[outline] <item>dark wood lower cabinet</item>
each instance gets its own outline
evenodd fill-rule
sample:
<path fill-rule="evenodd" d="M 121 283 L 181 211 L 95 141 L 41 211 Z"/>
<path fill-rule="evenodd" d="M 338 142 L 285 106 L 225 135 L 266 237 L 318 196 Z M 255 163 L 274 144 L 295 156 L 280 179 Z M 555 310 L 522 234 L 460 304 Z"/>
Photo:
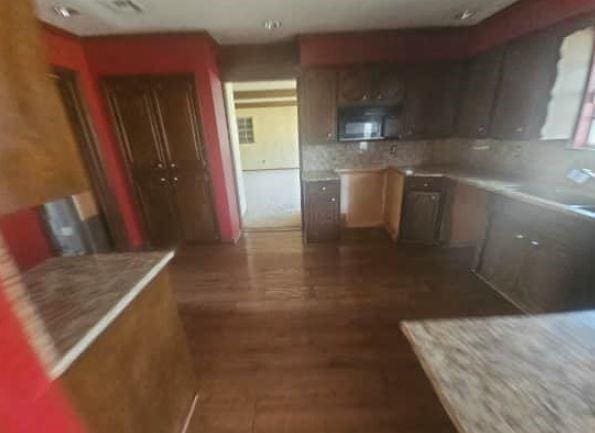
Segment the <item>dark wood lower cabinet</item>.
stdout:
<path fill-rule="evenodd" d="M 553 214 L 537 206 L 511 204 L 508 200 L 496 200 L 496 205 L 492 205 L 490 220 L 475 270 L 483 278 L 513 302 L 528 312 L 533 313 L 550 312 L 589 307 L 594 305 L 595 297 L 591 289 L 593 278 L 592 266 L 594 233 L 584 221 L 552 211 Z"/>
<path fill-rule="evenodd" d="M 304 202 L 305 206 L 304 219 L 305 239 L 309 242 L 327 241 L 338 240 L 340 233 L 340 183 L 338 179 L 337 180 L 319 181 L 306 181 L 304 186 Z"/>
<path fill-rule="evenodd" d="M 411 177 L 406 179 L 400 239 L 403 241 L 433 244 L 438 242 L 442 207 L 444 183 L 442 178 L 426 177 Z"/>

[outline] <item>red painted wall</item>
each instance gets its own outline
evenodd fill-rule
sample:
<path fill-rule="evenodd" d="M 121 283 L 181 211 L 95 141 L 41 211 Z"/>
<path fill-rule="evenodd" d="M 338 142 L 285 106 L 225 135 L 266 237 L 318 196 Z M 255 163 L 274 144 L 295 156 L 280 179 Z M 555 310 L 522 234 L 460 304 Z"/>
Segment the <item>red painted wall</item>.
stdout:
<path fill-rule="evenodd" d="M 79 39 L 46 26 L 44 38 L 48 51 L 48 61 L 53 65 L 69 68 L 78 71 L 83 95 L 87 103 L 110 172 L 108 177 L 121 209 L 132 246 L 139 246 L 143 241 L 139 214 L 134 205 L 132 188 L 128 181 L 118 142 L 100 86 L 101 75 L 115 74 L 147 74 L 194 73 L 201 121 L 211 172 L 215 205 L 222 241 L 236 241 L 240 233 L 240 222 L 237 210 L 235 186 L 227 132 L 226 116 L 216 56 L 216 48 L 210 38 L 201 35 L 141 36 L 126 36 L 102 38 Z"/>
<path fill-rule="evenodd" d="M 138 213 L 133 203 L 133 193 L 124 170 L 124 165 L 115 142 L 103 102 L 103 95 L 94 75 L 90 71 L 84 49 L 80 39 L 47 26 L 43 26 L 43 38 L 47 51 L 47 59 L 49 64 L 66 68 L 77 71 L 80 88 L 93 121 L 93 125 L 107 166 L 109 167 L 108 182 L 119 206 L 127 232 L 130 244 L 133 248 L 141 245 L 144 240 Z"/>
<path fill-rule="evenodd" d="M 216 55 L 216 48 L 211 39 L 201 34 L 180 35 L 128 36 L 84 39 L 83 44 L 90 71 L 96 83 L 102 75 L 119 74 L 149 74 L 190 73 L 194 75 L 202 127 L 213 185 L 215 205 L 222 241 L 236 241 L 240 234 L 240 222 L 237 207 L 234 176 L 227 131 L 226 116 Z M 103 115 L 95 120 L 101 124 L 101 128 L 111 132 L 107 138 L 110 148 L 117 148 L 117 142 L 104 106 Z"/>
<path fill-rule="evenodd" d="M 320 66 L 385 61 L 405 63 L 465 58 L 528 33 L 542 29 L 564 20 L 595 11 L 595 0 L 522 0 L 510 7 L 473 27 L 352 33 L 309 35 L 299 38 L 300 65 L 305 66 Z"/>
<path fill-rule="evenodd" d="M 0 370 L 0 431 L 4 433 L 84 433 L 84 429 L 71 406 L 57 382 L 51 382 L 47 376 L 36 355 L 29 344 L 26 336 L 5 295 L 4 288 L 0 277 L 0 358 L 2 366 Z"/>
<path fill-rule="evenodd" d="M 45 233 L 42 218 L 37 208 L 29 208 L 11 214 L 0 217 L 0 232 L 4 239 L 10 252 L 21 271 L 25 271 L 31 268 L 52 256 L 52 252 L 49 239 Z"/>

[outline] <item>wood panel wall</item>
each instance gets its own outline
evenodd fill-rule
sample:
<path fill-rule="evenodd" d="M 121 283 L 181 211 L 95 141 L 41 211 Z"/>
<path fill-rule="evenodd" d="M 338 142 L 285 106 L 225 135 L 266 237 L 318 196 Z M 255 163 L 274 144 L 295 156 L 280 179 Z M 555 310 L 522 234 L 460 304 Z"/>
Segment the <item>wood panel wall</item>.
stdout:
<path fill-rule="evenodd" d="M 220 65 L 222 76 L 225 81 L 278 80 L 296 78 L 299 74 L 298 63 L 298 49 L 296 44 L 292 42 L 286 43 L 282 43 L 247 45 L 229 45 L 220 47 Z"/>
<path fill-rule="evenodd" d="M 41 46 L 39 26 L 30 0 L 0 2 L 0 214 L 5 214 L 89 189 L 89 183 L 73 136 L 68 127 L 67 121 L 56 90 L 51 82 Z"/>

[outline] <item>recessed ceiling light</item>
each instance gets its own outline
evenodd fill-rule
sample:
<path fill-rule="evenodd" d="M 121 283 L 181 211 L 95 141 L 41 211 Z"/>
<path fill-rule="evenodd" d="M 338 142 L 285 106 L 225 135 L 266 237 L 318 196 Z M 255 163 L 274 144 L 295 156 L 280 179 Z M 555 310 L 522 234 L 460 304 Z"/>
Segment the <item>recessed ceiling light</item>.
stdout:
<path fill-rule="evenodd" d="M 455 16 L 456 19 L 461 21 L 465 21 L 473 17 L 476 13 L 476 12 L 472 10 L 467 9 L 459 13 Z"/>
<path fill-rule="evenodd" d="M 266 30 L 271 31 L 273 31 L 280 28 L 282 25 L 281 21 L 269 19 L 265 21 L 264 20 L 263 26 Z"/>
<path fill-rule="evenodd" d="M 73 8 L 66 6 L 61 5 L 57 5 L 53 7 L 53 11 L 58 15 L 63 18 L 70 18 L 74 16 L 79 15 L 79 11 Z"/>

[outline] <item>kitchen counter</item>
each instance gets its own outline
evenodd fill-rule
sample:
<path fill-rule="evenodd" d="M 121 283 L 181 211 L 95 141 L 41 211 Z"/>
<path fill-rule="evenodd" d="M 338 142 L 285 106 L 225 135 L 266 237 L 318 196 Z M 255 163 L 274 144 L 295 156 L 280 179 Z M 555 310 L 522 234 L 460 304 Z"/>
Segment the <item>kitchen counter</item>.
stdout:
<path fill-rule="evenodd" d="M 548 315 L 406 322 L 402 326 L 450 417 L 461 433 L 589 433 L 595 431 L 595 311 Z"/>
<path fill-rule="evenodd" d="M 23 275 L 29 297 L 53 341 L 58 357 L 54 365 L 50 365 L 50 376 L 54 378 L 59 377 L 71 365 L 138 295 L 168 263 L 173 258 L 174 252 L 134 253 L 107 254 L 51 258 Z"/>

